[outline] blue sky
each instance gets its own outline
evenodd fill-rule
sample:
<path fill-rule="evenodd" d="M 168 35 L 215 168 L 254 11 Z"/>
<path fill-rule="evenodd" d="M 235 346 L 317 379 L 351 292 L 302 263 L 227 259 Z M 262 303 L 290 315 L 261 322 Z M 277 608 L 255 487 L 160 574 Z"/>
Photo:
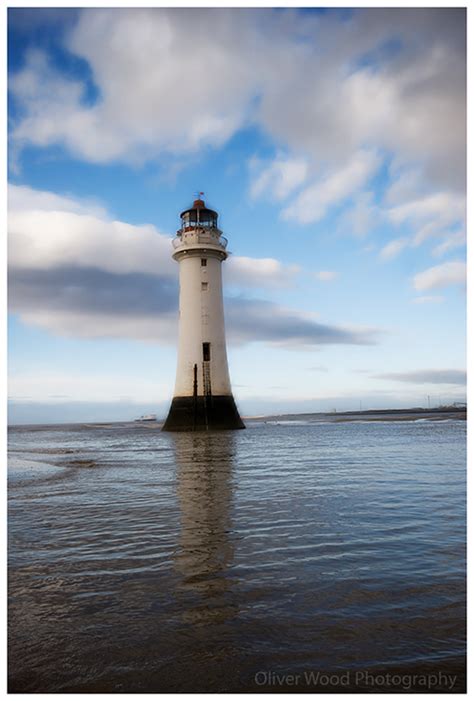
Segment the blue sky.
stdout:
<path fill-rule="evenodd" d="M 426 405 L 465 400 L 465 16 L 463 9 L 259 10 L 255 9 L 9 9 L 9 386 L 11 423 L 127 419 L 149 410 L 164 416 L 174 388 L 178 304 L 177 266 L 171 259 L 171 243 L 180 213 L 202 189 L 207 203 L 218 211 L 232 256 L 224 265 L 229 364 L 236 399 L 243 415 Z"/>

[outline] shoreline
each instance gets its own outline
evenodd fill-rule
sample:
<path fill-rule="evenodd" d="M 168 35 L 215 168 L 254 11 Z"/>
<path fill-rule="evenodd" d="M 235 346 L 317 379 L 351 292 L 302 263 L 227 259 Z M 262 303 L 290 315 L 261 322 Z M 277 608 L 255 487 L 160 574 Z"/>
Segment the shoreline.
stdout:
<path fill-rule="evenodd" d="M 455 420 L 467 420 L 467 408 L 448 408 L 425 409 L 421 408 L 403 409 L 376 409 L 357 411 L 329 412 L 319 412 L 292 414 L 279 414 L 257 417 L 245 417 L 246 420 L 259 421 L 288 421 L 292 419 L 311 421 L 322 421 L 336 423 L 361 421 L 366 422 L 392 422 L 426 420 L 432 421 Z"/>
<path fill-rule="evenodd" d="M 467 408 L 446 407 L 433 409 L 421 408 L 393 409 L 373 409 L 358 411 L 286 413 L 251 416 L 242 416 L 244 421 L 260 422 L 285 421 L 310 421 L 317 422 L 321 421 L 335 423 L 360 421 L 373 422 L 415 421 L 422 419 L 432 421 L 455 420 L 467 420 Z M 164 423 L 164 418 L 153 421 L 140 422 L 134 419 L 127 421 L 70 422 L 60 423 L 11 424 L 7 426 L 8 429 L 29 428 L 38 428 L 51 426 L 75 426 L 97 428 L 118 425 L 135 425 L 136 427 L 152 429 L 161 428 Z"/>

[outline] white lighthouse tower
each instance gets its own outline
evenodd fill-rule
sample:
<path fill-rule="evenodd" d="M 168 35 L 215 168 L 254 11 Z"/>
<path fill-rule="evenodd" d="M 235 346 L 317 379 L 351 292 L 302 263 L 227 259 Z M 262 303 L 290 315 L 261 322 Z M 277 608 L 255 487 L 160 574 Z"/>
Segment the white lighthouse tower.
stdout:
<path fill-rule="evenodd" d="M 218 213 L 207 208 L 202 199 L 196 199 L 191 208 L 181 212 L 181 226 L 173 242 L 174 250 L 173 257 L 179 264 L 180 295 L 179 306 L 179 341 L 177 371 L 174 395 L 168 416 L 163 427 L 164 431 L 195 431 L 240 429 L 245 427 L 240 417 L 233 398 L 228 369 L 225 336 L 221 264 L 228 256 L 226 250 L 227 242 L 217 225 Z"/>

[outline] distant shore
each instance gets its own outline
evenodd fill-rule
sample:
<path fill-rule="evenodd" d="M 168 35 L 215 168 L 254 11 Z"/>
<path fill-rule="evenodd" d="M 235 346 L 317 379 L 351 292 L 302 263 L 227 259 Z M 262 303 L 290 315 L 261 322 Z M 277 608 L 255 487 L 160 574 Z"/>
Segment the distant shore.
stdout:
<path fill-rule="evenodd" d="M 449 407 L 441 407 L 432 409 L 417 408 L 403 409 L 379 409 L 358 411 L 330 412 L 318 412 L 291 414 L 279 414 L 255 417 L 244 417 L 248 421 L 282 421 L 297 420 L 343 422 L 360 421 L 414 421 L 422 419 L 434 421 L 439 421 L 451 419 L 466 420 L 467 416 L 467 408 Z"/>

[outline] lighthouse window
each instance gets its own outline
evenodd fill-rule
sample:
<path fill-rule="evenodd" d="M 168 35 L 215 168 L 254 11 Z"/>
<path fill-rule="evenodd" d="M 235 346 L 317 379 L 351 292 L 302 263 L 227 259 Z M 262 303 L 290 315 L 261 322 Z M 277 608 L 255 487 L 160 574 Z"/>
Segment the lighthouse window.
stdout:
<path fill-rule="evenodd" d="M 210 361 L 210 344 L 209 342 L 205 342 L 201 345 L 203 345 L 203 361 Z"/>
<path fill-rule="evenodd" d="M 201 285 L 201 289 L 202 291 L 206 291 L 208 288 L 208 283 L 206 282 L 202 282 Z"/>
<path fill-rule="evenodd" d="M 201 267 L 206 267 L 207 265 L 207 259 L 203 258 L 201 260 Z"/>

